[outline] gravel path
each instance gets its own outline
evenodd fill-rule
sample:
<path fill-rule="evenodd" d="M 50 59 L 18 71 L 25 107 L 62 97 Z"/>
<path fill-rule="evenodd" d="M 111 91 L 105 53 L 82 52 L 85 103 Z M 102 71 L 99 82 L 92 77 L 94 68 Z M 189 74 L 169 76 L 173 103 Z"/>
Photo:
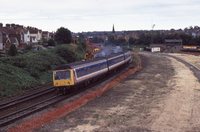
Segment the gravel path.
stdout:
<path fill-rule="evenodd" d="M 168 58 L 154 54 L 143 53 L 142 57 L 144 65 L 144 69 L 136 75 L 131 76 L 121 83 L 103 95 L 65 117 L 51 123 L 35 130 L 36 131 L 101 131 L 146 131 L 192 131 L 200 131 L 200 100 L 199 102 L 200 94 L 200 84 L 193 74 L 186 66 L 172 58 Z"/>

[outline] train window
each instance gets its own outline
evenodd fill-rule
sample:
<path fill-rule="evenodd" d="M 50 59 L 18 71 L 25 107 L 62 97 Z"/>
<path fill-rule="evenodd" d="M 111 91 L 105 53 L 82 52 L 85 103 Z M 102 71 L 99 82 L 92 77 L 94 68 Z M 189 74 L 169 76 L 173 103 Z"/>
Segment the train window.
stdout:
<path fill-rule="evenodd" d="M 77 77 L 81 77 L 82 76 L 87 75 L 88 71 L 89 73 L 90 68 L 88 67 L 84 67 L 76 70 L 77 74 Z"/>
<path fill-rule="evenodd" d="M 66 71 L 56 71 L 55 76 L 55 80 L 61 80 L 70 79 L 70 71 L 68 70 L 64 70 Z"/>
<path fill-rule="evenodd" d="M 79 77 L 87 75 L 91 73 L 93 73 L 102 69 L 106 68 L 107 67 L 107 63 L 105 62 L 101 62 L 103 63 L 100 63 L 92 65 L 82 68 L 76 70 L 77 74 L 77 77 Z"/>
<path fill-rule="evenodd" d="M 119 57 L 109 60 L 108 65 L 109 63 L 109 66 L 113 65 L 119 62 L 124 60 L 124 57 L 122 56 L 120 57 Z"/>

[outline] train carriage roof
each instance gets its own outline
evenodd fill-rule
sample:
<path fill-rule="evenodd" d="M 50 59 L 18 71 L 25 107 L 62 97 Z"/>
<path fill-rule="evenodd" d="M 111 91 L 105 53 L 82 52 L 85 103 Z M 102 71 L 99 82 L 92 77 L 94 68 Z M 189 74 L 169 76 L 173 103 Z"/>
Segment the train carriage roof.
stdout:
<path fill-rule="evenodd" d="M 64 64 L 56 67 L 54 70 L 58 70 L 67 69 L 71 69 L 76 67 L 82 65 L 94 62 L 101 60 L 105 60 L 107 58 L 102 58 L 104 57 L 100 58 L 96 58 L 92 60 L 81 61 L 68 64 Z"/>
<path fill-rule="evenodd" d="M 125 52 L 120 52 L 122 53 L 115 53 L 110 55 L 106 57 L 99 57 L 92 60 L 81 61 L 68 64 L 65 64 L 57 66 L 54 70 L 70 69 L 72 69 L 81 65 L 82 65 L 94 62 L 102 60 L 105 60 L 113 57 L 121 54 Z"/>

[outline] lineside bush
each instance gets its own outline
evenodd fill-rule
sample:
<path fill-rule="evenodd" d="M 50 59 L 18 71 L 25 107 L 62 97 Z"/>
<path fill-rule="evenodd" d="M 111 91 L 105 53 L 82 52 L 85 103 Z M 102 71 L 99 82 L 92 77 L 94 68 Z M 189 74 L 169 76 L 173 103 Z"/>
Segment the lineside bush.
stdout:
<path fill-rule="evenodd" d="M 18 93 L 22 90 L 24 90 L 31 87 L 36 86 L 39 82 L 33 77 L 29 75 L 29 73 L 22 69 L 11 65 L 9 64 L 5 64 L 0 62 L 0 96 L 5 96 L 10 95 L 14 93 Z"/>
<path fill-rule="evenodd" d="M 140 68 L 141 64 L 141 59 L 139 55 L 137 54 L 139 53 L 134 53 L 132 57 L 132 66 L 134 67 L 139 66 Z"/>
<path fill-rule="evenodd" d="M 76 61 L 81 60 L 83 57 L 83 53 L 79 51 L 77 47 L 67 44 L 69 45 L 60 45 L 53 49 L 46 50 L 35 52 L 30 51 L 28 53 L 12 57 L 4 57 L 0 58 L 0 96 L 7 96 L 15 94 L 26 89 L 52 81 L 52 67 L 58 65 Z"/>

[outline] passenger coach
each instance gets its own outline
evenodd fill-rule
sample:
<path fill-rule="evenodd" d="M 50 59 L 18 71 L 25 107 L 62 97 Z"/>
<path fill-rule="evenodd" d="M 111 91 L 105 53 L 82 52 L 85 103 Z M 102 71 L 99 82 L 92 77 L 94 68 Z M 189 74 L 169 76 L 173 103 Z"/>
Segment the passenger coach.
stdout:
<path fill-rule="evenodd" d="M 131 53 L 129 50 L 128 52 L 118 53 L 110 56 L 106 58 L 97 58 L 93 60 L 74 63 L 58 66 L 53 72 L 53 84 L 54 86 L 59 88 L 60 89 L 71 88 L 69 87 L 75 86 L 81 83 L 86 83 L 90 81 L 90 80 L 103 75 L 109 72 L 110 71 L 114 70 L 123 65 L 130 62 L 132 60 Z"/>

